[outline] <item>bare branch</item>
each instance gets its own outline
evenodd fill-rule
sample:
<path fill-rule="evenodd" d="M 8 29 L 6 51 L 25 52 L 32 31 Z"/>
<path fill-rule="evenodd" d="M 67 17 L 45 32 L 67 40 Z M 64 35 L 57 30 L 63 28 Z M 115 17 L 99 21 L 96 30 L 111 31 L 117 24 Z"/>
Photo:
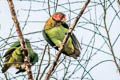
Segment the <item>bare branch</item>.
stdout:
<path fill-rule="evenodd" d="M 115 55 L 112 44 L 110 38 L 109 32 L 107 28 L 106 19 L 106 11 L 105 0 L 104 1 L 104 7 L 103 5 L 104 13 L 104 25 L 105 29 L 108 39 L 109 44 L 109 48 L 112 54 L 114 61 L 115 64 L 119 72 L 120 75 L 120 68 L 116 60 Z"/>
<path fill-rule="evenodd" d="M 13 20 L 16 28 L 16 31 L 18 35 L 21 46 L 23 50 L 24 59 L 25 65 L 25 69 L 27 72 L 28 78 L 29 80 L 33 80 L 31 69 L 31 66 L 30 61 L 28 55 L 27 50 L 25 50 L 25 45 L 23 36 L 20 28 L 18 20 L 16 16 L 15 10 L 14 9 L 14 5 L 12 1 L 13 0 L 8 0 L 8 2 L 11 14 Z"/>

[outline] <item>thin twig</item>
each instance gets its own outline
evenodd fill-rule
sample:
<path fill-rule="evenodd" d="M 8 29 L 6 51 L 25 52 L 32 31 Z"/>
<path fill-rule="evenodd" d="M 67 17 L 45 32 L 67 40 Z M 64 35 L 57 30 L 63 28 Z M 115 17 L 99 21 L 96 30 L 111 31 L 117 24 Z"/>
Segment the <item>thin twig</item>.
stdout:
<path fill-rule="evenodd" d="M 38 80 L 40 72 L 40 71 L 42 64 L 44 57 L 48 44 L 46 45 L 45 46 L 43 53 L 42 58 L 40 62 L 40 65 L 39 66 L 37 75 L 36 80 Z"/>
<path fill-rule="evenodd" d="M 16 31 L 18 35 L 21 46 L 23 50 L 24 59 L 25 65 L 25 69 L 27 72 L 28 78 L 29 80 L 33 80 L 33 78 L 31 70 L 31 66 L 30 61 L 28 55 L 27 50 L 25 50 L 25 45 L 23 36 L 20 28 L 18 20 L 16 16 L 15 10 L 14 9 L 14 5 L 12 1 L 13 0 L 8 0 L 8 2 L 11 14 L 13 20 L 16 28 Z"/>
<path fill-rule="evenodd" d="M 71 60 L 70 59 L 66 68 L 66 65 L 64 63 L 65 68 L 64 77 L 63 75 L 63 80 L 65 80 L 68 73 L 69 68 L 71 64 Z"/>
<path fill-rule="evenodd" d="M 48 61 L 47 65 L 44 69 L 39 79 L 40 80 L 42 80 L 42 78 L 44 75 L 46 71 L 50 64 L 50 59 L 51 61 L 50 56 L 50 48 L 48 44 L 48 54 L 49 58 L 48 56 Z"/>
<path fill-rule="evenodd" d="M 120 75 L 120 68 L 116 60 L 114 52 L 110 38 L 109 32 L 107 28 L 106 19 L 106 11 L 105 0 L 104 1 L 104 7 L 103 5 L 104 13 L 104 25 L 106 33 L 108 38 L 109 48 L 112 54 L 114 61 L 115 64 L 119 72 Z"/>
<path fill-rule="evenodd" d="M 73 23 L 71 27 L 70 27 L 68 32 L 66 36 L 65 34 L 65 37 L 63 41 L 63 44 L 65 44 L 67 41 L 69 37 L 69 36 L 72 32 L 76 25 L 78 21 L 82 15 L 88 4 L 89 4 L 90 0 L 86 0 L 86 1 L 82 8 L 80 12 Z M 44 80 L 48 80 L 49 79 L 52 72 L 53 72 L 56 65 L 61 54 L 62 48 L 63 50 L 64 45 L 61 45 L 62 46 L 58 49 L 60 50 L 58 51 L 55 59 L 52 66 L 50 68 L 47 74 L 46 75 Z"/>
<path fill-rule="evenodd" d="M 54 9 L 55 11 L 54 12 L 58 11 L 57 10 L 58 4 L 58 0 L 56 0 L 56 4 Z"/>
<path fill-rule="evenodd" d="M 50 1 L 48 0 L 48 8 L 49 16 L 51 16 L 50 7 Z"/>

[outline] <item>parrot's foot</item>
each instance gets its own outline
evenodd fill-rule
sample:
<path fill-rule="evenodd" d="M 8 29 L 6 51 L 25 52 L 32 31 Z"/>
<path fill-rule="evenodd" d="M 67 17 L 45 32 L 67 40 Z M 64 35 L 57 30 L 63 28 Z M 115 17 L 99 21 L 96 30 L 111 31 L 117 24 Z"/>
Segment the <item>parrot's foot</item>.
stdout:
<path fill-rule="evenodd" d="M 18 69 L 22 67 L 20 65 L 16 65 L 17 70 Z"/>
<path fill-rule="evenodd" d="M 69 27 L 70 30 L 74 29 L 70 27 Z"/>
<path fill-rule="evenodd" d="M 61 46 L 64 46 L 64 44 L 65 43 L 61 42 Z"/>
<path fill-rule="evenodd" d="M 60 46 L 60 48 L 64 46 L 64 43 L 59 40 L 58 41 L 58 42 Z"/>
<path fill-rule="evenodd" d="M 61 48 L 63 48 L 64 44 L 65 43 L 61 42 L 60 47 Z"/>
<path fill-rule="evenodd" d="M 52 46 L 55 48 L 57 48 L 57 46 Z"/>

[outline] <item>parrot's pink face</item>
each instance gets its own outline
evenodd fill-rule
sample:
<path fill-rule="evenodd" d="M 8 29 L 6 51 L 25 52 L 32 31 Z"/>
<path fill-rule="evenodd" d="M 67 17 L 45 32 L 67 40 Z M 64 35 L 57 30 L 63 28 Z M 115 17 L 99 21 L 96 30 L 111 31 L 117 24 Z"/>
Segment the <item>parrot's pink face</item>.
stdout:
<path fill-rule="evenodd" d="M 57 12 L 53 14 L 53 19 L 57 21 L 60 21 L 65 22 L 66 18 L 65 14 L 64 14 L 60 12 Z"/>

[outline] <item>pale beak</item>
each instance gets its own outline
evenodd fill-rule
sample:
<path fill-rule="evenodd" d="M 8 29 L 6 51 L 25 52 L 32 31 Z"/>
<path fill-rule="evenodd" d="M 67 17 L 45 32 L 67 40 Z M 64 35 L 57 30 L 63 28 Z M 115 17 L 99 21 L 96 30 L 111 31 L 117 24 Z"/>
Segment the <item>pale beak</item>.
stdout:
<path fill-rule="evenodd" d="M 66 22 L 66 18 L 64 18 L 60 21 L 65 22 Z"/>

